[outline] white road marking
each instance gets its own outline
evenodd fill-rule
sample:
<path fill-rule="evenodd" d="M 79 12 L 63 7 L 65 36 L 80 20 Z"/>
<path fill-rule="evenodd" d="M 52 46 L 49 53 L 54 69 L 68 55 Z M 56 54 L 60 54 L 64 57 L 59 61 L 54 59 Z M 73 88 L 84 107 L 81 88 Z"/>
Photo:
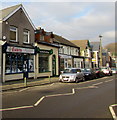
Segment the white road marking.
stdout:
<path fill-rule="evenodd" d="M 104 81 L 106 82 L 110 82 L 114 80 L 112 79 L 110 80 Z"/>
<path fill-rule="evenodd" d="M 75 91 L 73 87 L 72 92 L 72 93 L 59 94 L 47 95 L 40 98 L 34 105 L 34 106 L 38 106 L 43 99 L 46 98 L 51 97 L 62 96 L 67 95 L 71 95 L 75 94 Z"/>
<path fill-rule="evenodd" d="M 98 88 L 98 87 L 94 85 L 98 85 L 104 83 L 102 82 L 94 84 L 91 86 L 78 88 L 72 88 L 72 92 L 71 93 L 57 94 L 44 96 L 39 99 L 33 106 L 26 106 L 16 107 L 12 108 L 0 109 L 0 111 L 14 110 L 20 109 L 29 108 L 30 108 L 38 106 L 44 98 L 57 96 L 70 95 L 74 95 L 75 93 L 75 89 L 81 89 L 94 88 Z M 83 82 L 85 83 L 92 82 L 90 81 L 86 81 L 88 82 Z M 92 81 L 96 81 L 98 80 L 94 80 Z M 54 83 L 50 84 L 53 85 L 53 84 Z M 81 82 L 81 84 L 82 84 L 82 83 Z M 112 108 L 111 107 L 111 109 L 112 109 Z"/>
<path fill-rule="evenodd" d="M 44 96 L 40 98 L 34 105 L 35 106 L 36 106 L 46 97 Z"/>
<path fill-rule="evenodd" d="M 26 90 L 30 88 L 25 88 L 18 91 L 21 92 Z"/>
<path fill-rule="evenodd" d="M 93 84 L 93 86 L 102 84 L 104 82 L 98 82 L 100 83 Z"/>
<path fill-rule="evenodd" d="M 96 86 L 87 86 L 87 87 L 75 88 L 76 89 L 82 89 L 93 88 L 99 88 Z"/>
<path fill-rule="evenodd" d="M 23 106 L 19 107 L 16 107 L 3 109 L 0 109 L 0 111 L 4 111 L 15 110 L 21 109 L 32 108 L 34 106 Z"/>
<path fill-rule="evenodd" d="M 51 86 L 55 84 L 56 83 L 52 83 L 52 84 L 49 85 Z"/>
<path fill-rule="evenodd" d="M 113 107 L 117 106 L 117 104 L 116 104 L 109 106 L 110 111 L 114 120 L 117 120 L 117 117 L 113 108 Z"/>

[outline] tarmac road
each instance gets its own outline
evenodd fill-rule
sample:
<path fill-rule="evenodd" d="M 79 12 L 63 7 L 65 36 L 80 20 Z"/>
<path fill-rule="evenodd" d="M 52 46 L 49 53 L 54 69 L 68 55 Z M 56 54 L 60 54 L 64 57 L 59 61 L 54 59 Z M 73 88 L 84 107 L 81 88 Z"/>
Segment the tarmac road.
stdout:
<path fill-rule="evenodd" d="M 93 80 L 77 83 L 54 83 L 47 85 L 32 87 L 16 90 L 5 92 L 3 92 L 3 109 L 1 109 L 1 110 L 3 114 L 2 118 L 81 118 L 109 118 L 113 118 L 111 111 L 109 110 L 109 106 L 113 104 L 115 104 L 115 76 L 107 76 L 109 77 L 105 77 L 98 79 Z"/>

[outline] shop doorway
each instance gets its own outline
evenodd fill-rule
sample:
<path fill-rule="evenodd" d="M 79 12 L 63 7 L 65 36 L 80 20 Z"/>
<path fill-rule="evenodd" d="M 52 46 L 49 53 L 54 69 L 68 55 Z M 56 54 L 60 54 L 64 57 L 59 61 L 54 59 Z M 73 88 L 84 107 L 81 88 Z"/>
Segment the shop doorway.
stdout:
<path fill-rule="evenodd" d="M 56 74 L 56 56 L 54 54 L 52 57 L 52 76 L 55 76 Z"/>

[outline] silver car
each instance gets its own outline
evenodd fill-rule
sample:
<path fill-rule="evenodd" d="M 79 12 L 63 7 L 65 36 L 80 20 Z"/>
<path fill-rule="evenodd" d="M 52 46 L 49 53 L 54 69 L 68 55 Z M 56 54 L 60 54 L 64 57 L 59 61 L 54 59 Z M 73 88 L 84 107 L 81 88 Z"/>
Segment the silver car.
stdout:
<path fill-rule="evenodd" d="M 75 68 L 69 68 L 65 69 L 61 75 L 59 77 L 59 81 L 62 82 L 75 82 L 84 81 L 85 80 L 84 75 L 85 74 L 81 72 L 81 69 Z"/>

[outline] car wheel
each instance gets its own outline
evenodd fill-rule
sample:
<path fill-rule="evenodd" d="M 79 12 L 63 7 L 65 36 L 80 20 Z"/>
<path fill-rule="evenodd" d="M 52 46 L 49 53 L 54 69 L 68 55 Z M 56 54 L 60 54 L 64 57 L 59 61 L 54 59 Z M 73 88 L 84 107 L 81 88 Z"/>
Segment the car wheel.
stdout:
<path fill-rule="evenodd" d="M 85 78 L 83 76 L 82 81 L 85 81 Z"/>
<path fill-rule="evenodd" d="M 78 83 L 79 81 L 78 77 L 76 77 L 75 82 Z"/>

